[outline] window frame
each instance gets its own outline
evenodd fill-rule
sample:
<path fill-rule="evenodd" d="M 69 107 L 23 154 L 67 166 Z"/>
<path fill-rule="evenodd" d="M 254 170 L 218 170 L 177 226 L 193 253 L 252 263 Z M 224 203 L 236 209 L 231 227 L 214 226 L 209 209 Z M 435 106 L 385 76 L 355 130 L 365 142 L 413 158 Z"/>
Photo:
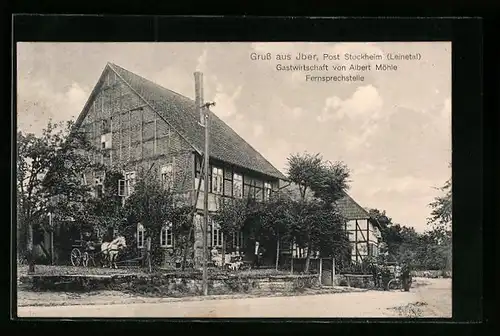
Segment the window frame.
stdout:
<path fill-rule="evenodd" d="M 210 176 L 211 184 L 211 191 L 213 194 L 222 195 L 224 194 L 224 172 L 223 168 L 213 165 L 215 166 L 211 166 L 210 172 L 211 172 Z M 219 188 L 214 188 L 217 184 Z"/>
<path fill-rule="evenodd" d="M 251 176 L 245 175 L 243 177 L 243 198 L 253 198 L 254 194 L 253 184 Z"/>
<path fill-rule="evenodd" d="M 243 198 L 243 174 L 235 172 L 233 172 L 233 193 L 233 197 L 238 198 Z M 239 190 L 239 196 L 234 193 L 236 192 L 234 191 Z M 239 178 L 240 179 L 235 178 L 237 175 Z M 238 184 L 239 182 L 239 188 L 237 188 Z"/>
<path fill-rule="evenodd" d="M 264 181 L 264 186 L 263 191 L 264 197 L 264 201 L 268 201 L 270 199 L 272 192 L 272 183 L 268 181 Z"/>
<path fill-rule="evenodd" d="M 112 145 L 112 135 L 111 130 L 110 132 L 102 134 L 101 135 L 101 149 L 105 150 L 107 149 L 111 149 Z"/>
<path fill-rule="evenodd" d="M 261 179 L 255 178 L 253 180 L 253 194 L 254 192 L 253 198 L 258 201 L 263 201 L 264 197 L 263 195 L 264 189 L 263 190 L 264 183 Z M 259 194 L 260 192 L 260 196 Z"/>
<path fill-rule="evenodd" d="M 126 194 L 127 197 L 131 195 L 134 191 L 134 187 L 136 183 L 136 172 L 134 171 L 129 171 L 124 173 L 125 186 Z M 131 177 L 132 175 L 132 179 Z M 132 180 L 132 184 L 131 182 Z"/>
<path fill-rule="evenodd" d="M 211 247 L 216 247 L 221 248 L 223 245 L 224 238 L 224 234 L 220 228 L 220 224 L 216 222 L 211 220 L 209 216 L 209 219 L 211 223 Z"/>
<path fill-rule="evenodd" d="M 172 222 L 166 222 L 162 227 L 160 233 L 160 246 L 164 248 L 173 248 L 174 246 L 174 242 L 173 227 Z M 170 239 L 170 245 L 169 242 L 169 237 Z"/>
<path fill-rule="evenodd" d="M 136 238 L 137 248 L 141 249 L 145 247 L 145 230 L 144 226 L 140 223 L 138 223 L 137 226 L 136 234 L 137 234 Z"/>

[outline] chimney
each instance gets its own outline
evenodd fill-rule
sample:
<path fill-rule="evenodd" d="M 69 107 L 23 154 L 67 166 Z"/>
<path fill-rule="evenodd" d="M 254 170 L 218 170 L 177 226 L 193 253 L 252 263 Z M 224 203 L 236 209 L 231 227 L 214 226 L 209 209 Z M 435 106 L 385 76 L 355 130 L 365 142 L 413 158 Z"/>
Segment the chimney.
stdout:
<path fill-rule="evenodd" d="M 198 71 L 197 70 L 194 74 L 195 80 L 195 101 L 196 107 L 199 113 L 199 117 L 200 119 L 199 121 L 201 125 L 205 126 L 205 119 L 204 112 L 202 106 L 204 104 L 203 97 L 203 73 Z"/>

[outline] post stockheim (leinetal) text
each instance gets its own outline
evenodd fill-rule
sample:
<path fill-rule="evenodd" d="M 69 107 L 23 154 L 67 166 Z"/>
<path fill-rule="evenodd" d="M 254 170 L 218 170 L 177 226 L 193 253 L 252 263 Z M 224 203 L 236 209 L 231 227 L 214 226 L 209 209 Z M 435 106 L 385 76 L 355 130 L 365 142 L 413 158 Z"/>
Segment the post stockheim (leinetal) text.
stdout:
<path fill-rule="evenodd" d="M 395 72 L 408 61 L 420 61 L 423 56 L 419 53 L 323 53 L 312 53 L 298 52 L 294 54 L 290 53 L 254 53 L 250 53 L 250 59 L 256 61 L 272 61 L 274 69 L 278 72 L 305 72 L 304 77 L 304 81 L 317 83 L 328 82 L 361 82 L 365 80 L 364 74 L 374 71 L 377 72 Z"/>
<path fill-rule="evenodd" d="M 289 53 L 261 53 L 253 52 L 249 55 L 251 60 L 272 61 L 270 60 L 283 61 L 318 61 L 316 62 L 325 61 L 384 61 L 420 61 L 422 57 L 421 53 L 383 53 L 385 54 L 378 53 L 325 53 L 321 54 L 315 53 L 307 53 L 299 52 L 295 54 Z"/>

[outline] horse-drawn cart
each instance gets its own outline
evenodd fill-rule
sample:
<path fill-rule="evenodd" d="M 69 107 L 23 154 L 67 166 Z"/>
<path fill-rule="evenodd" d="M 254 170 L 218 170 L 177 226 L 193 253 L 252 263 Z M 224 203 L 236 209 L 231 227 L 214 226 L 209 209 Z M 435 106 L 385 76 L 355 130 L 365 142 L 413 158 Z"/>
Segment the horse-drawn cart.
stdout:
<path fill-rule="evenodd" d="M 82 240 L 78 240 L 73 244 L 70 256 L 70 261 L 73 266 L 81 266 L 88 267 L 90 263 L 90 265 L 95 266 L 95 259 L 96 255 L 102 253 L 98 251 L 98 243 L 90 241 Z"/>

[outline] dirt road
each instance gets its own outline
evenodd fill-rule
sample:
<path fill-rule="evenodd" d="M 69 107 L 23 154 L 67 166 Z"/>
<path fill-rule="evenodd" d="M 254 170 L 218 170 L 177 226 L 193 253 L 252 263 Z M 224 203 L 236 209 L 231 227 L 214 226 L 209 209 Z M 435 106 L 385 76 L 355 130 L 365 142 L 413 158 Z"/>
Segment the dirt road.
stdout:
<path fill-rule="evenodd" d="M 451 317 L 451 279 L 416 279 L 416 287 L 410 292 L 393 291 L 389 292 L 374 291 L 317 295 L 284 297 L 271 297 L 171 302 L 152 303 L 93 305 L 38 307 L 18 307 L 18 317 L 195 317 L 199 318 L 236 317 L 371 317 Z"/>

